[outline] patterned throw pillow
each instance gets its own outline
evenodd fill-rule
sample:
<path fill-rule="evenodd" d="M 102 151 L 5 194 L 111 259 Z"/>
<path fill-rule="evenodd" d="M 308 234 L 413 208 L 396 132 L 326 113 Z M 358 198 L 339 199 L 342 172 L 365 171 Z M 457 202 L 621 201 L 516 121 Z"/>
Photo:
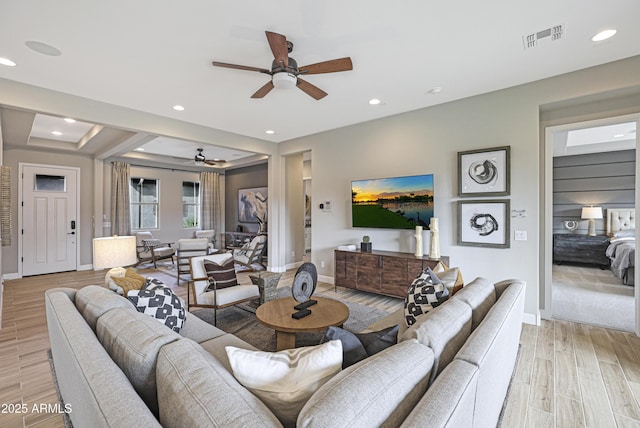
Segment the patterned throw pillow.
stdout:
<path fill-rule="evenodd" d="M 126 296 L 129 290 L 140 290 L 145 284 L 145 278 L 137 273 L 134 268 L 114 268 L 108 271 L 105 280 L 110 289 L 114 290 L 119 294 Z"/>
<path fill-rule="evenodd" d="M 408 326 L 414 325 L 417 317 L 428 312 L 448 299 L 450 293 L 445 286 L 431 269 L 427 268 L 415 279 L 409 288 L 404 304 L 405 320 Z"/>
<path fill-rule="evenodd" d="M 214 290 L 212 280 L 215 280 L 216 284 L 216 290 L 238 285 L 233 258 L 230 258 L 221 264 L 208 260 L 204 260 L 204 267 L 211 284 L 207 288 L 204 292 Z"/>
<path fill-rule="evenodd" d="M 151 316 L 163 323 L 168 327 L 179 333 L 186 319 L 186 314 L 183 301 L 168 287 L 161 283 L 154 283 L 148 288 L 137 290 L 133 290 L 128 293 L 127 297 L 136 307 L 138 311 Z"/>

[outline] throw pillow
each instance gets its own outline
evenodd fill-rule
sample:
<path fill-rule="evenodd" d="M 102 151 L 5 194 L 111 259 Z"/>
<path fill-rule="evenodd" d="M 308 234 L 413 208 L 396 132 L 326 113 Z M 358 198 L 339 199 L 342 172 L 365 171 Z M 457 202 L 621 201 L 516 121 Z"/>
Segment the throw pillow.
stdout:
<path fill-rule="evenodd" d="M 180 332 L 186 319 L 186 315 L 184 303 L 170 288 L 163 284 L 159 285 L 155 284 L 154 288 L 128 291 L 127 297 L 136 307 L 137 311 L 151 316 L 176 332 Z"/>
<path fill-rule="evenodd" d="M 134 278 L 130 278 L 125 276 L 126 277 L 111 277 L 110 281 L 111 281 L 118 287 L 122 290 L 122 294 L 126 296 L 129 291 L 134 290 L 139 290 L 143 288 L 144 282 Z M 119 290 L 115 290 L 118 292 L 119 294 Z"/>
<path fill-rule="evenodd" d="M 428 312 L 448 299 L 450 293 L 445 286 L 431 269 L 427 268 L 415 279 L 409 288 L 404 304 L 405 320 L 408 326 L 414 325 L 417 317 Z"/>
<path fill-rule="evenodd" d="M 450 269 L 447 265 L 440 261 L 433 269 L 433 272 L 436 273 L 438 277 L 445 286 L 449 290 L 449 294 L 452 295 L 464 286 L 464 281 L 460 269 L 456 267 Z"/>
<path fill-rule="evenodd" d="M 213 280 L 215 280 L 216 286 L 216 290 L 238 285 L 234 262 L 233 258 L 228 258 L 226 261 L 220 264 L 210 260 L 204 260 L 204 266 L 205 270 L 211 284 L 207 288 L 204 292 L 214 290 Z"/>
<path fill-rule="evenodd" d="M 342 344 L 343 354 L 343 361 L 342 368 L 344 369 L 397 343 L 397 338 L 399 326 L 395 326 L 386 328 L 382 330 L 366 333 L 353 333 L 338 327 L 333 326 L 329 326 L 321 343 L 331 340 L 340 340 Z"/>
<path fill-rule="evenodd" d="M 341 370 L 342 362 L 342 348 L 340 340 L 332 340 L 324 344 L 281 351 L 273 353 L 260 351 L 252 351 L 231 346 L 225 347 L 234 376 L 239 382 L 264 402 L 285 426 L 294 426 L 299 412 L 313 393 Z"/>

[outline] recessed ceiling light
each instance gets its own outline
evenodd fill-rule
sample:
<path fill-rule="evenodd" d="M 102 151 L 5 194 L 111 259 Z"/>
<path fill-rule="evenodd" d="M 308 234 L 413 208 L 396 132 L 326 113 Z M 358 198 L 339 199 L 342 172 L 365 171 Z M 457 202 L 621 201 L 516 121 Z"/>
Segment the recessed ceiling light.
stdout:
<path fill-rule="evenodd" d="M 266 130 L 265 133 L 270 135 L 275 134 L 275 131 L 273 130 Z"/>
<path fill-rule="evenodd" d="M 434 87 L 427 92 L 430 94 L 434 94 L 432 95 L 439 94 L 442 90 L 442 88 L 440 87 Z"/>
<path fill-rule="evenodd" d="M 620 138 L 624 137 L 624 134 L 618 134 L 614 135 L 614 138 Z"/>
<path fill-rule="evenodd" d="M 16 63 L 8 58 L 0 57 L 0 65 L 3 65 L 12 67 L 16 66 Z"/>
<path fill-rule="evenodd" d="M 36 52 L 40 53 L 44 55 L 53 56 L 60 56 L 62 51 L 50 45 L 41 42 L 35 41 L 26 41 L 25 44 L 26 46 Z"/>
<path fill-rule="evenodd" d="M 179 111 L 183 111 L 186 109 L 183 106 L 179 105 L 174 105 L 173 108 L 174 110 Z"/>
<path fill-rule="evenodd" d="M 370 99 L 369 102 L 370 105 L 379 105 L 381 102 L 381 100 L 376 98 L 372 98 L 374 99 Z"/>
<path fill-rule="evenodd" d="M 64 134 L 60 131 L 53 131 L 51 132 L 53 135 L 60 136 Z"/>
<path fill-rule="evenodd" d="M 136 147 L 135 151 L 144 151 L 145 149 L 141 147 L 137 148 Z"/>
<path fill-rule="evenodd" d="M 75 123 L 76 121 L 75 119 L 71 118 L 64 118 L 64 121 L 68 123 Z"/>
<path fill-rule="evenodd" d="M 592 37 L 592 41 L 597 42 L 605 40 L 615 35 L 617 31 L 618 30 L 612 29 L 607 29 L 609 30 L 605 30 L 598 33 Z"/>

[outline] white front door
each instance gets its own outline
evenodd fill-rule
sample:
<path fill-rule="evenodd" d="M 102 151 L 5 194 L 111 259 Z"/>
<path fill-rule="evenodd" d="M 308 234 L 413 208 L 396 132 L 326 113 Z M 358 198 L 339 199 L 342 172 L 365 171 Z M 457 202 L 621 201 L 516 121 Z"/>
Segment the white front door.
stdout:
<path fill-rule="evenodd" d="M 78 169 L 51 166 L 29 165 L 21 165 L 22 197 L 22 276 L 77 270 L 77 245 L 79 228 L 77 217 L 77 191 Z"/>

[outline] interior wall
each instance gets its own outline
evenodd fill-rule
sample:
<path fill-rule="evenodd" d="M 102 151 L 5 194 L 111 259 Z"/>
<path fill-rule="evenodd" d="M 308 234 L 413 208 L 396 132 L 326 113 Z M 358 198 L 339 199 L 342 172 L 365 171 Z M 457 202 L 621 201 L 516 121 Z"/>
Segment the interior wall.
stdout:
<path fill-rule="evenodd" d="M 600 206 L 603 210 L 603 219 L 595 219 L 596 235 L 606 235 L 606 210 L 610 208 L 630 208 L 635 207 L 635 149 L 569 156 L 555 157 L 553 161 L 553 233 L 572 233 L 564 227 L 564 221 L 571 220 L 578 222 L 577 234 L 587 234 L 588 220 L 581 220 L 581 209 L 585 206 Z"/>
<path fill-rule="evenodd" d="M 460 267 L 466 281 L 481 276 L 497 281 L 507 278 L 519 278 L 527 281 L 525 309 L 527 322 L 537 321 L 539 309 L 541 196 L 540 105 L 560 100 L 609 91 L 615 91 L 640 85 L 640 56 L 625 60 L 498 91 L 285 142 L 280 144 L 281 155 L 312 149 L 314 162 L 313 191 L 313 262 L 318 266 L 319 274 L 330 280 L 334 275 L 333 254 L 338 244 L 358 244 L 363 234 L 370 235 L 375 249 L 410 252 L 414 232 L 380 229 L 358 229 L 351 227 L 350 180 L 433 173 L 435 185 L 435 216 L 440 218 L 440 238 L 441 254 L 450 256 L 452 265 Z M 498 249 L 460 246 L 456 242 L 456 202 L 462 199 L 457 196 L 457 151 L 511 145 L 511 195 L 500 199 L 510 199 L 512 210 L 524 211 L 524 217 L 511 218 L 511 231 L 527 231 L 527 241 L 515 241 L 510 236 L 510 249 Z M 333 210 L 319 210 L 317 201 L 333 200 Z"/>
<path fill-rule="evenodd" d="M 257 232 L 259 225 L 256 223 L 244 223 L 239 222 L 238 190 L 242 189 L 260 187 L 268 187 L 268 164 L 264 163 L 247 167 L 229 170 L 225 172 L 225 227 L 227 231 L 236 231 L 238 225 L 242 225 L 244 231 Z M 269 189 L 270 194 L 272 189 Z M 269 224 L 271 219 L 268 219 Z"/>
<path fill-rule="evenodd" d="M 294 154 L 286 157 L 285 161 L 286 175 L 285 183 L 286 181 L 285 195 L 287 219 L 285 234 L 285 263 L 288 268 L 292 268 L 298 263 L 302 261 L 304 254 L 304 199 L 303 176 L 303 154 Z"/>
<path fill-rule="evenodd" d="M 11 246 L 3 247 L 2 268 L 3 273 L 10 276 L 18 273 L 18 243 L 20 236 L 18 229 L 18 186 L 19 182 L 18 173 L 18 162 L 24 162 L 34 164 L 63 166 L 80 168 L 79 190 L 80 198 L 80 217 L 78 221 L 78 241 L 80 252 L 80 259 L 78 268 L 92 264 L 93 217 L 93 193 L 94 167 L 92 159 L 87 157 L 67 154 L 10 149 L 5 149 L 4 154 L 4 164 L 11 167 L 11 214 L 12 222 L 11 226 L 13 239 Z"/>

